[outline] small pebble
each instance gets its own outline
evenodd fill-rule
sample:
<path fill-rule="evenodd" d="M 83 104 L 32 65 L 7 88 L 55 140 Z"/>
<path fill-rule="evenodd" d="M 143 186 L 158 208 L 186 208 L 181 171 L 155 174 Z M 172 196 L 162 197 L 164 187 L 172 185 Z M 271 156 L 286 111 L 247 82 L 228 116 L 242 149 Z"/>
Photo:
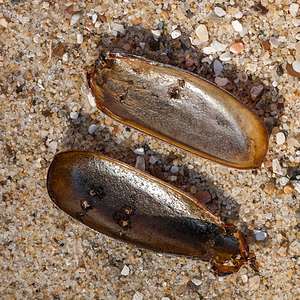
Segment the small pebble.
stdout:
<path fill-rule="evenodd" d="M 289 181 L 289 178 L 285 177 L 281 177 L 281 179 L 280 177 L 278 181 L 281 186 L 285 186 Z"/>
<path fill-rule="evenodd" d="M 172 39 L 175 39 L 181 36 L 181 32 L 178 30 L 174 30 L 171 34 Z"/>
<path fill-rule="evenodd" d="M 83 38 L 82 34 L 78 33 L 77 34 L 77 43 L 80 44 L 83 42 Z"/>
<path fill-rule="evenodd" d="M 67 62 L 69 57 L 68 58 L 68 53 L 64 53 L 62 57 L 62 61 L 65 62 Z"/>
<path fill-rule="evenodd" d="M 231 59 L 231 55 L 228 53 L 222 53 L 219 57 L 220 60 L 224 62 L 232 60 Z"/>
<path fill-rule="evenodd" d="M 297 72 L 300 72 L 300 61 L 294 61 L 292 64 L 293 69 Z"/>
<path fill-rule="evenodd" d="M 237 19 L 241 19 L 243 15 L 244 14 L 240 11 L 237 11 L 235 14 L 235 18 Z"/>
<path fill-rule="evenodd" d="M 96 104 L 95 99 L 91 92 L 89 92 L 88 96 L 87 94 L 88 100 L 89 102 L 92 107 L 96 107 Z"/>
<path fill-rule="evenodd" d="M 145 171 L 145 161 L 143 156 L 138 155 L 136 158 L 136 161 L 135 168 L 142 171 Z"/>
<path fill-rule="evenodd" d="M 170 300 L 170 298 L 168 297 L 162 297 L 161 300 Z"/>
<path fill-rule="evenodd" d="M 279 46 L 279 42 L 277 38 L 273 37 L 269 37 L 271 38 L 269 40 L 271 45 L 276 48 Z"/>
<path fill-rule="evenodd" d="M 116 31 L 120 32 L 121 34 L 125 32 L 125 29 L 123 25 L 122 24 L 114 23 L 112 24 L 112 28 Z"/>
<path fill-rule="evenodd" d="M 97 14 L 93 14 L 92 19 L 92 23 L 95 24 L 97 20 Z"/>
<path fill-rule="evenodd" d="M 192 186 L 190 190 L 191 193 L 194 194 L 197 192 L 197 187 L 196 186 Z"/>
<path fill-rule="evenodd" d="M 77 119 L 79 115 L 78 112 L 72 112 L 74 111 L 70 112 L 70 115 L 71 119 L 77 120 L 75 119 Z"/>
<path fill-rule="evenodd" d="M 257 86 L 253 86 L 250 91 L 251 96 L 252 100 L 254 100 L 259 96 L 261 95 L 264 89 L 264 86 L 263 85 L 259 85 Z"/>
<path fill-rule="evenodd" d="M 216 76 L 220 75 L 223 70 L 223 66 L 221 62 L 219 60 L 215 60 L 213 64 L 214 70 L 214 72 Z"/>
<path fill-rule="evenodd" d="M 281 257 L 285 257 L 287 254 L 287 247 L 283 246 L 281 246 L 278 250 L 277 252 Z"/>
<path fill-rule="evenodd" d="M 235 21 L 232 21 L 232 25 L 234 30 L 238 32 L 242 32 L 243 28 L 242 24 L 237 20 L 233 20 Z"/>
<path fill-rule="evenodd" d="M 170 176 L 170 181 L 176 181 L 177 180 L 177 176 Z"/>
<path fill-rule="evenodd" d="M 220 7 L 215 7 L 214 10 L 215 14 L 219 17 L 222 17 L 226 15 L 226 14 L 225 10 Z"/>
<path fill-rule="evenodd" d="M 243 43 L 241 42 L 237 42 L 232 44 L 231 44 L 229 48 L 231 52 L 236 53 L 234 54 L 238 54 L 241 53 L 244 49 L 245 51 L 245 47 Z"/>
<path fill-rule="evenodd" d="M 126 276 L 130 275 L 129 274 L 129 270 L 130 271 L 128 266 L 126 265 L 125 264 L 121 272 L 121 275 Z"/>
<path fill-rule="evenodd" d="M 293 186 L 289 184 L 290 185 L 286 185 L 283 190 L 285 194 L 291 194 L 293 192 L 294 188 Z"/>
<path fill-rule="evenodd" d="M 207 28 L 204 24 L 201 24 L 197 26 L 195 30 L 195 33 L 198 38 L 201 42 L 205 42 L 208 41 L 209 37 L 208 33 Z"/>
<path fill-rule="evenodd" d="M 285 174 L 284 170 L 282 168 L 277 158 L 276 158 L 272 160 L 272 166 L 273 172 L 277 174 L 282 175 L 284 176 Z"/>
<path fill-rule="evenodd" d="M 6 19 L 2 18 L 0 20 L 0 25 L 4 27 L 5 28 L 7 28 L 8 23 L 7 23 Z"/>
<path fill-rule="evenodd" d="M 266 51 L 270 51 L 271 49 L 271 45 L 269 41 L 267 40 L 263 40 L 262 42 L 261 40 L 261 45 L 264 50 Z"/>
<path fill-rule="evenodd" d="M 241 275 L 241 280 L 242 278 L 243 283 L 247 283 L 248 281 L 248 276 L 246 274 L 242 274 L 244 275 Z"/>
<path fill-rule="evenodd" d="M 72 26 L 76 24 L 79 20 L 80 18 L 80 14 L 73 14 L 71 19 L 70 22 L 71 27 Z"/>
<path fill-rule="evenodd" d="M 98 127 L 97 125 L 93 124 L 89 126 L 88 130 L 89 134 L 93 134 L 96 130 Z"/>
<path fill-rule="evenodd" d="M 54 152 L 57 148 L 58 143 L 55 141 L 51 141 L 49 144 L 50 150 L 51 148 Z"/>
<path fill-rule="evenodd" d="M 158 160 L 155 156 L 151 156 L 149 160 L 150 165 L 151 164 L 155 164 Z"/>
<path fill-rule="evenodd" d="M 255 238 L 257 241 L 261 241 L 266 240 L 264 239 L 268 236 L 267 235 L 265 232 L 258 230 L 254 230 Z"/>
<path fill-rule="evenodd" d="M 279 145 L 283 144 L 285 141 L 285 136 L 282 132 L 278 132 L 276 135 L 276 143 Z"/>
<path fill-rule="evenodd" d="M 271 181 L 269 182 L 267 182 L 264 187 L 263 191 L 270 194 L 274 191 L 275 187 L 275 183 Z"/>
<path fill-rule="evenodd" d="M 226 78 L 216 77 L 215 79 L 215 83 L 219 86 L 221 87 L 226 86 L 229 82 L 230 81 Z"/>
<path fill-rule="evenodd" d="M 171 169 L 171 173 L 173 173 L 174 174 L 179 172 L 179 168 L 176 166 L 172 166 Z"/>
<path fill-rule="evenodd" d="M 297 3 L 292 3 L 290 6 L 289 10 L 292 17 L 296 17 L 297 15 L 298 10 L 299 8 L 299 4 Z"/>
<path fill-rule="evenodd" d="M 133 297 L 132 300 L 143 300 L 144 296 L 143 294 L 137 291 L 137 293 L 136 291 Z"/>
<path fill-rule="evenodd" d="M 194 277 L 191 281 L 197 286 L 201 285 L 203 281 L 199 279 L 195 278 Z"/>
<path fill-rule="evenodd" d="M 158 40 L 156 39 L 160 38 L 161 34 L 161 31 L 159 30 L 153 30 L 151 31 L 154 38 L 154 39 Z"/>
<path fill-rule="evenodd" d="M 139 149 L 135 149 L 134 152 L 135 154 L 140 155 L 144 155 L 144 148 L 137 148 Z"/>

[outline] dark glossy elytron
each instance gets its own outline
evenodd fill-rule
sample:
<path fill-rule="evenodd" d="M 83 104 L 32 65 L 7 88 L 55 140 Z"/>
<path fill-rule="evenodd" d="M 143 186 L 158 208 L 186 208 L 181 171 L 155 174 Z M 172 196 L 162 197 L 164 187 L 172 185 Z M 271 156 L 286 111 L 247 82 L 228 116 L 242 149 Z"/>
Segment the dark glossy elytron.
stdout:
<path fill-rule="evenodd" d="M 217 269 L 223 273 L 231 273 L 237 271 L 242 264 L 248 260 L 248 251 L 240 232 L 232 228 L 229 234 L 225 225 L 214 215 L 193 198 L 183 192 L 160 180 L 123 163 L 93 152 L 81 151 L 67 151 L 56 155 L 48 171 L 47 186 L 50 197 L 58 207 L 82 223 L 100 232 L 112 237 L 132 244 L 136 246 L 156 251 L 188 256 L 212 261 Z M 222 264 L 229 260 L 234 263 L 234 267 L 228 267 Z M 240 255 L 240 259 L 233 258 Z"/>
<path fill-rule="evenodd" d="M 124 55 L 117 52 L 109 55 L 88 72 L 88 81 L 96 100 L 98 108 L 113 118 L 135 128 L 193 153 L 231 167 L 246 169 L 259 167 L 264 159 L 268 146 L 268 132 L 257 116 L 253 113 L 235 97 L 229 93 L 204 79 L 190 72 L 132 55 Z"/>

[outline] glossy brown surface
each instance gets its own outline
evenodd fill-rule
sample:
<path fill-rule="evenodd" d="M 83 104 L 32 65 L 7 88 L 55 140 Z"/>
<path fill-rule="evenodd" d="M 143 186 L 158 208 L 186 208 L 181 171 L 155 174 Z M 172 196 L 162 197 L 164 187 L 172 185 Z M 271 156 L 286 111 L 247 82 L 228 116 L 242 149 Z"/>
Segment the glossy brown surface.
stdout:
<path fill-rule="evenodd" d="M 56 155 L 48 171 L 47 186 L 50 197 L 58 207 L 82 223 L 100 232 L 112 237 L 135 245 L 144 248 L 156 251 L 201 258 L 215 262 L 218 269 L 222 269 L 221 263 L 239 254 L 242 258 L 246 258 L 241 247 L 245 244 L 235 229 L 232 234 L 227 232 L 223 223 L 214 215 L 204 207 L 198 204 L 196 200 L 179 190 L 162 181 L 123 163 L 111 159 L 93 152 L 81 151 L 67 151 Z M 247 260 L 242 259 L 241 264 Z"/>
<path fill-rule="evenodd" d="M 265 156 L 268 146 L 268 135 L 267 130 L 254 113 L 232 95 L 204 79 L 189 72 L 181 70 L 175 67 L 155 62 L 131 55 L 127 56 L 115 53 L 110 55 L 102 61 L 88 73 L 88 79 L 97 103 L 98 108 L 113 118 L 119 121 L 165 141 L 203 157 L 231 167 L 246 169 L 259 167 Z"/>

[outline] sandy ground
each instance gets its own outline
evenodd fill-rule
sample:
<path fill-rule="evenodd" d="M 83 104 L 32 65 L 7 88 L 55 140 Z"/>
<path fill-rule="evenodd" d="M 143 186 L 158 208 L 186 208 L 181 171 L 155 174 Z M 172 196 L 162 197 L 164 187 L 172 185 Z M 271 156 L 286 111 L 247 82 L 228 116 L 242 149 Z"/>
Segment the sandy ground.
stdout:
<path fill-rule="evenodd" d="M 300 100 L 299 96 L 300 32 L 300 11 L 297 1 L 275 0 L 259 4 L 253 1 L 167 1 L 80 1 L 0 0 L 0 143 L 0 201 L 1 230 L 0 241 L 0 298 L 5 299 L 201 299 L 300 299 L 300 274 L 299 270 L 300 238 L 299 232 L 300 156 Z M 210 263 L 138 249 L 90 230 L 55 207 L 47 193 L 46 184 L 47 170 L 56 152 L 68 149 L 86 149 L 95 150 L 132 165 L 136 163 L 137 155 L 134 151 L 139 148 L 140 161 L 145 161 L 146 171 L 154 172 L 160 178 L 192 194 L 205 190 L 211 192 L 212 200 L 207 206 L 226 222 L 237 225 L 242 231 L 260 266 L 259 274 L 255 272 L 246 264 L 238 273 L 224 277 L 218 277 L 212 272 Z M 252 109 L 266 125 L 270 133 L 269 151 L 261 167 L 256 170 L 241 171 L 218 165 L 128 128 L 106 116 L 96 108 L 86 80 L 86 71 L 99 54 L 118 49 L 189 70 L 219 84 L 238 97 Z"/>

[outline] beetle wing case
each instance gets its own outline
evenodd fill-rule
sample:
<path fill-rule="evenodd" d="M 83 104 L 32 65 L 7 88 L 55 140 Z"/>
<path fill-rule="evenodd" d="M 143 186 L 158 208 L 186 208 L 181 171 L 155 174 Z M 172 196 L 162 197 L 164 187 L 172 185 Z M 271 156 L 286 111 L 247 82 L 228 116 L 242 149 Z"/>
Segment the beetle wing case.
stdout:
<path fill-rule="evenodd" d="M 217 217 L 191 197 L 180 190 L 160 180 L 123 163 L 93 152 L 70 150 L 56 155 L 48 171 L 47 183 L 48 193 L 55 204 L 69 215 L 93 229 L 104 234 L 140 247 L 155 251 L 180 255 L 184 255 L 214 262 L 216 268 L 224 273 L 229 273 L 237 270 L 248 259 L 241 247 L 244 243 L 242 237 L 238 235 L 238 231 L 227 232 L 226 227 Z M 234 269 L 223 268 L 223 262 L 230 260 L 237 261 L 233 258 L 240 255 L 241 259 L 235 264 Z"/>
<path fill-rule="evenodd" d="M 136 56 L 117 53 L 111 53 L 88 73 L 88 81 L 96 100 L 97 107 L 113 118 L 125 124 L 200 156 L 225 165 L 231 167 L 242 169 L 256 168 L 260 166 L 266 154 L 268 147 L 268 134 L 265 127 L 255 114 L 251 111 L 233 95 L 202 78 L 190 72 L 181 70 L 175 67 L 156 62 Z"/>

